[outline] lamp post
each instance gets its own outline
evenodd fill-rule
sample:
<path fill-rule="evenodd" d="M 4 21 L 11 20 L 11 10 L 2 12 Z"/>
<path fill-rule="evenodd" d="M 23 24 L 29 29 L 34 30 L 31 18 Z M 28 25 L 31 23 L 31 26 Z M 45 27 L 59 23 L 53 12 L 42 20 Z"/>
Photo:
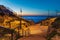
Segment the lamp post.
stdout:
<path fill-rule="evenodd" d="M 49 17 L 49 9 L 48 11 L 48 19 Z"/>
<path fill-rule="evenodd" d="M 56 18 L 58 15 L 58 10 L 56 10 Z"/>
<path fill-rule="evenodd" d="M 22 14 L 22 9 L 20 9 L 20 14 L 21 12 L 20 16 L 20 20 L 19 18 L 20 22 L 20 23 L 18 27 L 18 35 L 20 35 L 20 36 L 17 37 L 17 39 L 18 40 L 18 38 L 22 37 L 21 36 L 20 34 L 20 30 L 22 26 L 20 25 L 22 25 L 21 22 L 22 18 L 21 20 Z"/>

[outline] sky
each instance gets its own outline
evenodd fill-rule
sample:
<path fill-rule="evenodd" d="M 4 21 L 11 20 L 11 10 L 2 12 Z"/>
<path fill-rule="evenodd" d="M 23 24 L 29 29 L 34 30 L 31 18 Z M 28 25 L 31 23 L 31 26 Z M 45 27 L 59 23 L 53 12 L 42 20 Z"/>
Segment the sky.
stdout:
<path fill-rule="evenodd" d="M 60 10 L 60 0 L 0 0 L 0 5 L 3 5 L 11 9 L 16 12 L 17 12 L 18 16 L 20 14 L 21 16 L 20 9 L 22 9 L 22 15 L 48 15 L 48 9 L 50 13 L 50 15 L 54 15 L 56 10 Z"/>

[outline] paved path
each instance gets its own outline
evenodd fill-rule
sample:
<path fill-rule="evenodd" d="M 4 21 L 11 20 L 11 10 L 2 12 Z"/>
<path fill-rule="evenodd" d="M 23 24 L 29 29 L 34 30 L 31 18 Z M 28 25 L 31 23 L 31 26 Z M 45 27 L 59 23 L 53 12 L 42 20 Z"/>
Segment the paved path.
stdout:
<path fill-rule="evenodd" d="M 21 40 L 47 40 L 45 38 L 37 35 L 33 36 L 25 37 L 18 39 Z"/>

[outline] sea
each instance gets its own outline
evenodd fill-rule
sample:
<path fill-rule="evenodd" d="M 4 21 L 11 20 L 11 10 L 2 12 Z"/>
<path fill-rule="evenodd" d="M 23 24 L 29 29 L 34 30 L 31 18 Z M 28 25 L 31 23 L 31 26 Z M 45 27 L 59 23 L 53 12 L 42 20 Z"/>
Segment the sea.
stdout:
<path fill-rule="evenodd" d="M 46 19 L 47 18 L 49 17 L 47 16 L 43 16 L 36 15 L 32 16 L 23 16 L 21 17 L 27 20 L 30 20 L 36 23 L 40 22 L 41 21 Z"/>

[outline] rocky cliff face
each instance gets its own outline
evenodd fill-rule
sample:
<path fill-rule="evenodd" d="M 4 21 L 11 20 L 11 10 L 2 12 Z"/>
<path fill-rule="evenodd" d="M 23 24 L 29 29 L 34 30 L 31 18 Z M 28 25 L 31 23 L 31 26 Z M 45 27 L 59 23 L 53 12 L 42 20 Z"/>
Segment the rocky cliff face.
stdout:
<path fill-rule="evenodd" d="M 32 23 L 29 21 L 17 16 L 18 15 L 13 14 L 15 13 L 11 11 L 4 6 L 2 5 L 0 5 L 0 26 L 11 29 L 13 29 L 18 32 L 18 28 L 19 28 L 19 32 L 20 34 L 23 29 L 24 29 L 24 32 L 27 28 L 27 27 L 31 25 Z M 20 32 L 20 30 L 21 30 L 21 31 Z"/>
<path fill-rule="evenodd" d="M 6 7 L 2 5 L 0 5 L 0 15 L 2 16 L 6 15 L 11 16 L 15 16 L 15 14 L 10 10 Z"/>
<path fill-rule="evenodd" d="M 32 23 L 22 18 L 18 17 L 17 15 L 15 15 L 15 13 L 4 6 L 6 6 L 0 5 L 0 25 L 6 26 L 6 27 L 11 24 L 12 27 L 12 23 L 13 25 L 17 24 L 16 25 L 20 23 L 20 20 L 22 20 L 23 21 L 23 23 L 27 23 L 28 24 Z M 16 23 L 18 23 L 16 24 Z"/>

